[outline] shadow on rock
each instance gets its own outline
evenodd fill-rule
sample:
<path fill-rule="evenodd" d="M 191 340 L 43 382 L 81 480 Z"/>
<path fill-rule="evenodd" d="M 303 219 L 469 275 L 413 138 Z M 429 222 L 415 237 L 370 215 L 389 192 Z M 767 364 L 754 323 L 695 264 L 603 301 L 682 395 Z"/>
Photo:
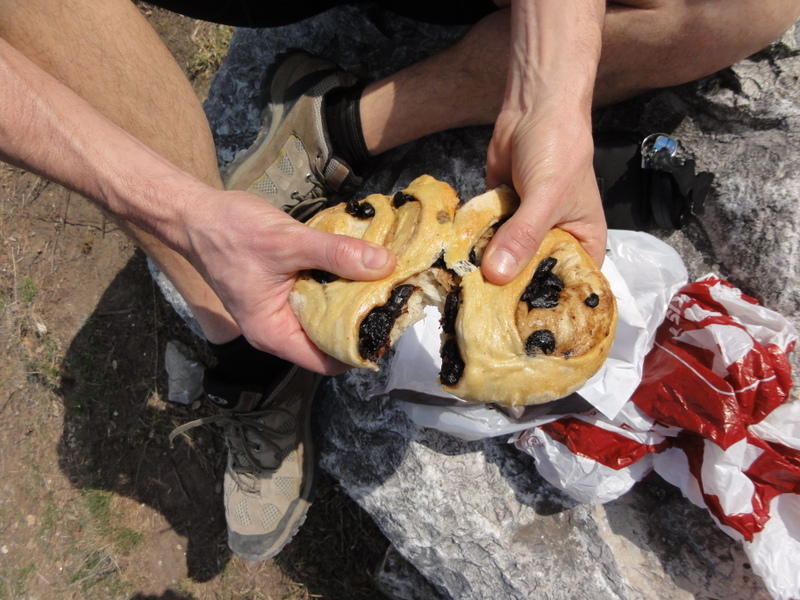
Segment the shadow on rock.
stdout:
<path fill-rule="evenodd" d="M 513 492 L 516 499 L 520 504 L 532 508 L 539 516 L 548 517 L 573 509 L 579 505 L 577 501 L 545 480 L 539 473 L 533 458 L 517 449 L 514 445 L 507 442 L 507 436 L 486 439 L 483 451 L 487 461 L 496 466 L 500 474 Z"/>
<path fill-rule="evenodd" d="M 348 494 L 357 500 L 360 496 L 368 494 L 393 476 L 405 458 L 409 442 L 413 438 L 416 427 L 402 412 L 395 409 L 393 400 L 382 396 L 372 397 L 368 390 L 374 383 L 371 374 L 354 370 L 329 380 L 320 388 L 316 406 L 315 433 L 318 441 L 321 467 L 343 482 Z"/>
<path fill-rule="evenodd" d="M 717 526 L 707 511 L 694 505 L 681 494 L 679 490 L 656 475 L 651 475 L 620 498 L 606 504 L 603 509 L 611 531 L 638 548 L 642 555 L 650 555 L 658 560 L 674 589 L 695 596 L 737 598 L 757 598 L 766 597 L 758 577 L 754 576 L 751 565 L 740 543 L 733 540 Z"/>
<path fill-rule="evenodd" d="M 177 534 L 187 538 L 186 557 L 189 577 L 197 581 L 207 581 L 220 572 L 229 558 L 220 486 L 225 456 L 221 439 L 209 430 L 197 430 L 190 442 L 182 441 L 169 448 L 168 435 L 176 425 L 203 415 L 189 407 L 163 402 L 167 387 L 162 355 L 167 340 L 178 339 L 202 352 L 199 342 L 174 315 L 155 288 L 142 256 L 137 254 L 115 278 L 67 351 L 61 389 L 65 410 L 64 432 L 58 446 L 60 466 L 75 488 L 90 493 L 94 491 L 113 492 L 151 507 L 161 514 Z"/>
<path fill-rule="evenodd" d="M 479 453 L 483 455 L 482 461 L 494 466 L 518 503 L 531 508 L 540 516 L 552 516 L 575 507 L 579 503 L 546 481 L 538 472 L 533 458 L 517 449 L 507 441 L 508 435 L 471 441 L 467 441 L 437 430 L 421 428 L 414 441 L 442 457 Z"/>

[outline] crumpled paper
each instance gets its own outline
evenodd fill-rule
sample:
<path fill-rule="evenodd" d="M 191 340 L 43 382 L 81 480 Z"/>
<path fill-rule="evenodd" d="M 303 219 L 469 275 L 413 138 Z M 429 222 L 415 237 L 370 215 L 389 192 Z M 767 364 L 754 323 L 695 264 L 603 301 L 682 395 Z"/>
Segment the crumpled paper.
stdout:
<path fill-rule="evenodd" d="M 796 569 L 800 551 L 800 403 L 789 401 L 792 386 L 791 367 L 786 356 L 796 344 L 797 333 L 792 324 L 780 315 L 761 306 L 729 284 L 711 275 L 684 287 L 675 295 L 644 364 L 643 380 L 627 404 L 613 420 L 595 411 L 571 416 L 520 433 L 513 440 L 517 447 L 535 457 L 539 471 L 547 480 L 582 502 L 599 503 L 613 500 L 652 471 L 679 488 L 686 497 L 699 506 L 707 509 L 722 530 L 741 542 L 755 570 L 776 600 L 800 598 L 800 570 Z"/>

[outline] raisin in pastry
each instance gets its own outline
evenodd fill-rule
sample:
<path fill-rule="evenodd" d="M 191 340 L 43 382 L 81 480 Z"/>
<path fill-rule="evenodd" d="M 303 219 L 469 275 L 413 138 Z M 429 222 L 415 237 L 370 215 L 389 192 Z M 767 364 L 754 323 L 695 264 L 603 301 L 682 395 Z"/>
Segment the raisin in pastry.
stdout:
<path fill-rule="evenodd" d="M 497 228 L 519 206 L 516 193 L 504 186 L 461 203 L 451 186 L 424 175 L 393 196 L 373 195 L 360 202 L 342 204 L 317 214 L 308 224 L 321 230 L 359 237 L 386 246 L 397 253 L 397 267 L 391 277 L 375 282 L 357 282 L 314 271 L 301 273 L 289 300 L 306 332 L 322 350 L 353 366 L 377 369 L 377 361 L 411 324 L 422 317 L 425 304 L 436 304 L 442 314 L 442 365 L 440 380 L 443 389 L 467 401 L 513 406 L 548 402 L 575 392 L 601 367 L 613 342 L 617 316 L 616 302 L 608 283 L 574 237 L 558 228 L 550 231 L 532 261 L 516 279 L 500 287 L 485 280 L 479 267 L 483 251 Z"/>

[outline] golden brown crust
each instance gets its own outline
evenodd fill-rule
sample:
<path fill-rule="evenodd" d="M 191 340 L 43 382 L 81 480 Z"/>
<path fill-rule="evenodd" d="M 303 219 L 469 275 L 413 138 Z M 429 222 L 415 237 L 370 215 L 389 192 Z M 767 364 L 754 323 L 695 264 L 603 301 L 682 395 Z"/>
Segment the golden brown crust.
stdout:
<path fill-rule="evenodd" d="M 377 369 L 376 360 L 362 356 L 359 346 L 361 324 L 374 308 L 385 305 L 394 289 L 401 285 L 414 285 L 417 289 L 413 303 L 422 303 L 431 283 L 419 275 L 427 270 L 441 254 L 448 236 L 459 200 L 455 190 L 447 184 L 426 176 L 417 179 L 402 192 L 419 200 L 394 201 L 396 196 L 370 195 L 360 203 L 374 207 L 375 217 L 362 219 L 347 213 L 347 205 L 341 204 L 319 213 L 309 221 L 308 225 L 324 231 L 359 237 L 389 248 L 397 254 L 397 266 L 390 277 L 375 282 L 361 282 L 339 279 L 322 285 L 308 273 L 301 273 L 290 297 L 290 303 L 310 338 L 325 352 L 352 366 Z M 409 313 L 406 306 L 403 318 L 396 322 L 391 341 L 397 339 L 401 331 L 423 316 L 422 311 Z M 376 352 L 380 356 L 387 349 L 386 345 Z"/>
<path fill-rule="evenodd" d="M 500 222 L 516 210 L 519 198 L 505 186 L 474 198 L 460 207 L 455 189 L 428 176 L 421 176 L 395 197 L 372 195 L 357 205 L 339 205 L 316 215 L 308 224 L 325 231 L 359 237 L 386 246 L 398 254 L 397 268 L 390 277 L 373 283 L 336 279 L 325 284 L 319 274 L 301 273 L 289 300 L 307 334 L 322 350 L 353 366 L 377 369 L 376 361 L 407 327 L 423 316 L 424 304 L 437 304 L 445 313 L 442 383 L 445 390 L 468 401 L 511 405 L 536 404 L 558 399 L 580 388 L 603 364 L 613 341 L 617 315 L 615 299 L 606 280 L 573 236 L 557 228 L 549 232 L 536 255 L 519 276 L 507 285 L 497 286 L 485 280 L 479 267 L 481 251 Z"/>
<path fill-rule="evenodd" d="M 468 401 L 493 402 L 511 406 L 542 403 L 563 397 L 579 389 L 603 364 L 613 341 L 616 323 L 616 303 L 608 283 L 573 237 L 559 229 L 553 229 L 546 237 L 535 257 L 517 278 L 502 287 L 487 282 L 478 270 L 464 275 L 462 282 L 461 305 L 456 323 L 456 335 L 464 361 L 463 374 L 456 384 L 443 386 L 445 390 Z M 550 308 L 530 308 L 521 298 L 541 261 L 551 257 L 558 261 L 551 271 L 563 281 L 564 289 L 559 292 L 557 306 Z M 542 331 L 552 334 L 553 347 L 541 348 L 531 336 Z M 598 302 L 594 309 L 585 303 L 592 294 L 597 294 Z M 544 333 L 545 343 L 550 337 Z"/>

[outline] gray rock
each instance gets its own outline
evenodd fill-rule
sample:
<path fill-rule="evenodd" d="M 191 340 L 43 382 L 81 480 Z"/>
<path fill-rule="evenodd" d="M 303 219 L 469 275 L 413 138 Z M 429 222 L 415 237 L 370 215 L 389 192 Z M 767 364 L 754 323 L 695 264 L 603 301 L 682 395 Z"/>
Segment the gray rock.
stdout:
<path fill-rule="evenodd" d="M 467 443 L 437 431 L 417 428 L 391 398 L 366 401 L 379 375 L 353 372 L 330 380 L 322 389 L 318 422 L 322 465 L 374 519 L 398 551 L 445 597 L 460 599 L 574 598 L 667 599 L 690 598 L 765 599 L 769 596 L 759 578 L 753 575 L 740 546 L 722 533 L 708 516 L 658 480 L 642 483 L 618 500 L 602 506 L 579 505 L 538 477 L 533 461 L 499 438 Z M 702 82 L 656 93 L 597 114 L 597 128 L 672 132 L 702 168 L 717 176 L 705 213 L 675 233 L 654 232 L 679 250 L 694 277 L 714 269 L 768 306 L 799 322 L 797 225 L 800 220 L 800 176 L 796 151 L 800 130 L 797 79 L 800 69 L 796 28 L 774 47 Z M 327 56 L 361 76 L 379 77 L 453 42 L 464 29 L 424 26 L 373 9 L 344 7 L 296 25 L 272 30 L 237 30 L 226 63 L 214 81 L 206 106 L 223 166 L 255 137 L 258 127 L 257 88 L 266 69 L 283 49 L 298 46 Z M 362 193 L 396 190 L 423 172 L 447 180 L 466 197 L 482 191 L 485 153 L 491 128 L 476 128 L 434 135 L 390 152 Z"/>
<path fill-rule="evenodd" d="M 670 132 L 679 140 L 688 154 L 696 159 L 698 169 L 715 174 L 715 182 L 704 212 L 683 231 L 659 235 L 680 251 L 693 276 L 703 275 L 703 271 L 714 270 L 768 307 L 788 317 L 800 327 L 800 206 L 800 95 L 797 84 L 800 67 L 800 26 L 796 25 L 778 43 L 716 75 L 688 85 L 650 95 L 602 112 L 597 121 L 597 128 Z M 796 370 L 800 365 L 800 353 L 789 356 Z"/>
<path fill-rule="evenodd" d="M 373 518 L 398 551 L 449 599 L 630 599 L 713 598 L 766 600 L 769 595 L 751 571 L 741 547 L 719 530 L 705 513 L 682 498 L 675 488 L 657 481 L 639 485 L 622 498 L 602 506 L 580 505 L 538 476 L 533 460 L 499 438 L 466 443 L 436 430 L 420 428 L 407 419 L 405 412 L 389 397 L 366 400 L 375 378 L 360 371 L 329 380 L 323 389 L 319 420 L 322 425 L 322 465 Z"/>
<path fill-rule="evenodd" d="M 165 366 L 168 376 L 168 401 L 189 405 L 203 393 L 202 380 L 205 367 L 185 344 L 178 341 L 171 341 L 167 343 L 165 355 Z"/>

